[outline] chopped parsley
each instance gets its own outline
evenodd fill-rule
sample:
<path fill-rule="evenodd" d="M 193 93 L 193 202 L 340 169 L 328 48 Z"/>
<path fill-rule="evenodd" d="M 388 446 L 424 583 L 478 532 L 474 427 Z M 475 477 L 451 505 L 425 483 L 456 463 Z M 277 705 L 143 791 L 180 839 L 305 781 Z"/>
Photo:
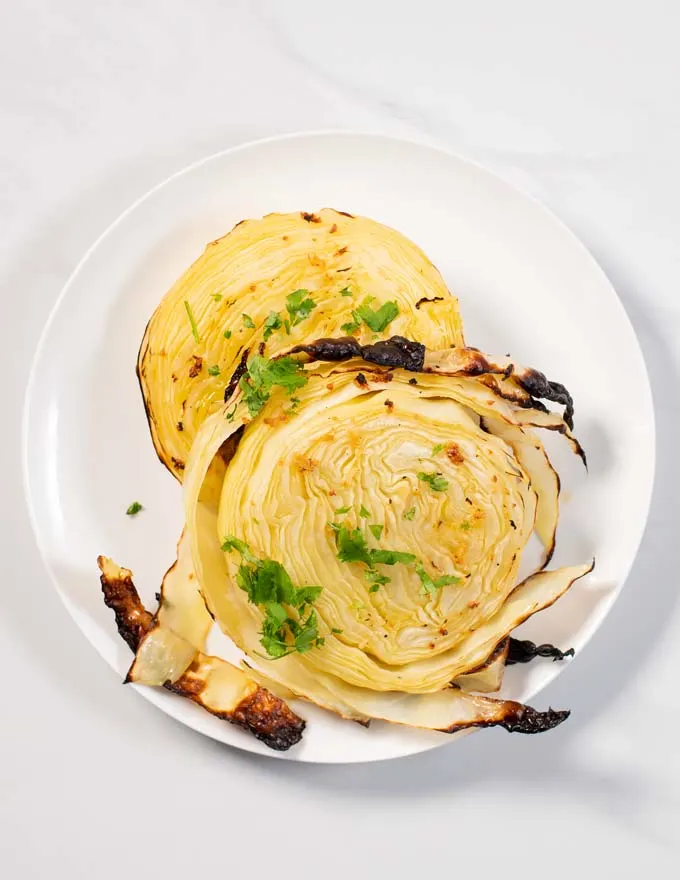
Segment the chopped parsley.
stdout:
<path fill-rule="evenodd" d="M 346 506 L 348 507 L 341 507 L 334 511 L 335 516 L 336 515 L 342 515 L 347 513 L 351 510 L 351 506 Z"/>
<path fill-rule="evenodd" d="M 465 521 L 461 523 L 460 527 L 461 529 L 466 531 L 470 530 L 471 526 L 469 522 Z"/>
<path fill-rule="evenodd" d="M 340 295 L 344 297 L 349 297 L 353 296 L 352 292 L 349 287 L 345 287 L 340 291 Z"/>
<path fill-rule="evenodd" d="M 416 513 L 416 509 L 415 507 L 411 507 L 410 509 L 404 512 L 403 518 L 407 520 L 412 521 L 414 518 Z"/>
<path fill-rule="evenodd" d="M 369 524 L 369 529 L 377 540 L 380 540 L 384 527 L 383 525 L 379 524 Z"/>
<path fill-rule="evenodd" d="M 370 566 L 372 565 L 369 549 L 365 538 L 359 528 L 349 530 L 346 526 L 342 525 L 337 529 L 335 539 L 338 552 L 337 557 L 342 562 L 363 562 Z"/>
<path fill-rule="evenodd" d="M 430 473 L 424 472 L 419 472 L 417 475 L 418 480 L 427 483 L 434 492 L 445 492 L 449 485 L 448 481 L 440 474 L 434 472 Z"/>
<path fill-rule="evenodd" d="M 229 535 L 221 546 L 224 552 L 238 551 L 242 559 L 236 578 L 238 586 L 246 592 L 250 602 L 261 607 L 264 613 L 260 642 L 269 656 L 275 659 L 295 652 L 304 653 L 315 647 L 323 645 L 324 639 L 319 636 L 317 616 L 313 609 L 306 610 L 318 597 L 323 587 L 318 586 L 295 587 L 284 566 L 275 560 L 257 558 L 246 543 Z"/>
<path fill-rule="evenodd" d="M 291 325 L 295 326 L 308 317 L 316 306 L 314 300 L 310 297 L 308 289 L 298 289 L 286 297 L 286 308 L 290 318 Z"/>
<path fill-rule="evenodd" d="M 370 518 L 370 512 L 362 505 L 360 508 L 360 517 L 365 518 Z"/>
<path fill-rule="evenodd" d="M 370 304 L 374 299 L 373 297 L 366 297 L 356 311 L 355 320 L 357 315 L 374 333 L 379 333 L 385 330 L 388 325 L 396 318 L 399 313 L 399 309 L 395 301 L 384 302 L 377 310 L 373 309 Z"/>
<path fill-rule="evenodd" d="M 256 354 L 249 362 L 246 375 L 242 376 L 239 382 L 250 416 L 255 417 L 268 401 L 274 386 L 282 387 L 289 395 L 308 382 L 303 366 L 293 358 L 288 356 L 273 360 Z"/>
<path fill-rule="evenodd" d="M 223 295 L 218 293 L 215 293 L 211 295 L 213 299 L 215 302 L 219 302 L 223 299 Z"/>
<path fill-rule="evenodd" d="M 377 592 L 380 586 L 388 583 L 392 580 L 387 576 L 381 574 L 377 571 L 373 569 L 369 569 L 365 571 L 364 575 L 366 579 L 371 585 L 368 592 Z"/>
<path fill-rule="evenodd" d="M 252 318 L 248 314 L 242 313 L 242 318 L 244 326 L 249 329 L 255 329 L 255 324 Z"/>
<path fill-rule="evenodd" d="M 439 453 L 445 448 L 445 444 L 441 443 L 439 443 L 434 446 L 432 450 L 432 454 L 433 456 L 438 454 Z"/>
<path fill-rule="evenodd" d="M 134 502 L 130 504 L 126 511 L 126 515 L 130 516 L 134 516 L 144 509 L 142 504 L 138 501 L 134 501 Z"/>
<path fill-rule="evenodd" d="M 370 551 L 371 562 L 388 565 L 403 564 L 407 565 L 416 561 L 416 555 L 405 552 L 390 550 L 377 549 Z"/>
<path fill-rule="evenodd" d="M 361 320 L 358 318 L 357 313 L 353 311 L 352 314 L 354 319 L 353 322 L 349 322 L 341 325 L 341 329 L 347 333 L 347 334 L 351 335 L 360 329 L 361 324 Z"/>
<path fill-rule="evenodd" d="M 461 583 L 461 579 L 455 576 L 449 575 L 444 575 L 433 579 L 428 573 L 420 561 L 416 566 L 416 572 L 421 582 L 422 587 L 421 592 L 424 594 L 436 594 L 443 586 Z"/>
<path fill-rule="evenodd" d="M 219 376 L 221 371 L 220 372 L 220 367 L 217 365 L 213 365 L 208 368 L 208 374 L 212 376 Z"/>
<path fill-rule="evenodd" d="M 226 330 L 223 335 L 225 339 L 230 339 L 232 335 L 232 331 L 230 330 Z"/>
<path fill-rule="evenodd" d="M 359 528 L 349 530 L 345 525 L 331 524 L 334 531 L 337 550 L 337 558 L 343 562 L 361 562 L 367 565 L 368 569 L 364 572 L 364 576 L 371 585 L 368 592 L 376 592 L 380 586 L 390 582 L 390 578 L 375 569 L 376 564 L 390 565 L 401 564 L 410 564 L 416 560 L 416 556 L 412 554 L 393 550 L 369 549 L 365 537 Z M 382 532 L 382 526 L 378 527 Z"/>
<path fill-rule="evenodd" d="M 266 342 L 273 333 L 276 330 L 280 329 L 282 325 L 281 317 L 277 312 L 271 311 L 264 322 L 264 332 L 263 337 Z"/>
<path fill-rule="evenodd" d="M 400 312 L 396 302 L 388 301 L 375 310 L 371 307 L 374 297 L 370 296 L 365 298 L 361 304 L 356 310 L 352 310 L 353 321 L 342 325 L 341 329 L 350 335 L 358 331 L 363 323 L 375 334 L 382 332 Z"/>
<path fill-rule="evenodd" d="M 196 342 L 200 344 L 200 338 L 196 322 L 190 305 L 188 301 L 184 299 L 184 304 L 189 320 L 191 327 L 192 333 Z"/>
<path fill-rule="evenodd" d="M 332 628 L 331 629 L 331 634 L 342 634 L 343 632 L 343 630 L 339 628 L 334 627 Z"/>

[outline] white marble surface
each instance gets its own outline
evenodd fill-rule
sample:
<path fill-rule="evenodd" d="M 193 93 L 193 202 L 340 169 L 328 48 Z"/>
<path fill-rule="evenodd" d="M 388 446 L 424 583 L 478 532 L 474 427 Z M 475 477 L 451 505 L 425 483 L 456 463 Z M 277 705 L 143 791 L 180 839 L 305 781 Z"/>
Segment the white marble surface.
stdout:
<path fill-rule="evenodd" d="M 680 116 L 679 5 L 671 1 L 484 2 L 253 2 L 141 0 L 99 4 L 76 0 L 5 3 L 0 39 L 0 315 L 4 413 L 0 438 L 4 468 L 0 611 L 0 662 L 5 672 L 0 729 L 0 875 L 9 878 L 85 878 L 223 876 L 339 877 L 378 874 L 491 876 L 498 865 L 509 880 L 540 870 L 553 878 L 675 876 L 680 855 L 680 706 L 673 700 L 680 661 L 678 550 L 680 315 Z M 481 162 L 538 196 L 582 237 L 613 280 L 639 334 L 653 382 L 658 418 L 658 473 L 649 527 L 626 590 L 596 639 L 545 694 L 552 704 L 572 706 L 571 722 L 548 737 L 528 738 L 492 731 L 415 758 L 369 766 L 325 767 L 270 761 L 229 750 L 183 729 L 120 685 L 80 635 L 47 582 L 24 511 L 19 463 L 19 416 L 32 350 L 57 293 L 85 248 L 132 199 L 185 163 L 235 143 L 276 132 L 324 127 L 376 130 L 430 139 Z"/>

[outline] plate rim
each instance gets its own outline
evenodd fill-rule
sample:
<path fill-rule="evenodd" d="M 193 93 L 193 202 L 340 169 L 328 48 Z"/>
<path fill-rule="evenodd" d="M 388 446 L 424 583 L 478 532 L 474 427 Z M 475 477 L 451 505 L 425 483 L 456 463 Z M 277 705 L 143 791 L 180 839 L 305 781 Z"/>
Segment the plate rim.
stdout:
<path fill-rule="evenodd" d="M 43 566 L 56 592 L 76 626 L 107 666 L 118 672 L 116 666 L 100 651 L 93 632 L 82 625 L 79 609 L 60 585 L 58 577 L 49 562 L 39 526 L 35 500 L 32 493 L 29 463 L 29 428 L 34 391 L 40 366 L 54 321 L 73 284 L 100 244 L 141 205 L 175 180 L 217 160 L 269 144 L 301 140 L 319 140 L 334 138 L 371 139 L 430 151 L 472 167 L 493 179 L 530 203 L 583 253 L 592 269 L 609 288 L 635 344 L 634 353 L 639 363 L 644 386 L 644 405 L 647 410 L 650 452 L 647 462 L 648 475 L 642 525 L 627 567 L 603 606 L 598 619 L 583 627 L 578 652 L 580 654 L 606 619 L 628 580 L 647 530 L 656 476 L 657 438 L 654 394 L 643 350 L 627 310 L 614 285 L 589 248 L 571 228 L 539 198 L 481 162 L 427 138 L 427 135 L 408 137 L 364 129 L 321 128 L 286 132 L 246 141 L 206 155 L 178 169 L 155 184 L 136 198 L 106 226 L 85 251 L 72 270 L 50 309 L 34 350 L 23 399 L 21 418 L 21 463 L 23 492 L 33 535 Z M 216 741 L 254 754 L 301 763 L 337 764 L 368 763 L 395 759 L 428 751 L 453 741 L 456 737 L 443 735 L 440 742 L 423 739 L 423 745 L 398 754 L 376 755 L 330 761 L 260 749 L 257 740 L 227 742 L 183 716 L 180 706 L 174 707 L 164 692 L 133 684 L 134 690 L 163 712 L 190 729 Z M 562 670 L 557 668 L 554 675 L 532 692 L 531 699 L 550 685 Z"/>

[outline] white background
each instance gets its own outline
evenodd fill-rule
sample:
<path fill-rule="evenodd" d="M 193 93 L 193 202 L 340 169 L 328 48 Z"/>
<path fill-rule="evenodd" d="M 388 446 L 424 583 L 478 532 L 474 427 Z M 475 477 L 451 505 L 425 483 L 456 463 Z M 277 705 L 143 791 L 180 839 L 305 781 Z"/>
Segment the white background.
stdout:
<path fill-rule="evenodd" d="M 378 2 L 147 0 L 109 3 L 5 2 L 0 37 L 0 294 L 3 496 L 0 610 L 0 665 L 4 673 L 0 714 L 0 874 L 4 879 L 224 876 L 336 877 L 398 874 L 525 877 L 540 870 L 553 878 L 674 876 L 680 856 L 680 707 L 676 696 L 680 653 L 677 496 L 680 489 L 680 170 L 680 7 L 674 0 L 651 2 Z M 35 548 L 23 502 L 19 461 L 19 417 L 32 351 L 56 295 L 84 250 L 132 199 L 186 163 L 238 142 L 278 132 L 324 127 L 365 129 L 430 139 L 483 163 L 540 198 L 580 235 L 612 279 L 638 332 L 652 378 L 658 421 L 658 471 L 649 527 L 627 587 L 594 641 L 542 697 L 574 710 L 569 723 L 548 736 L 531 738 L 489 731 L 421 756 L 377 765 L 333 767 L 296 765 L 244 755 L 186 731 L 122 685 L 80 635 L 52 591 Z"/>

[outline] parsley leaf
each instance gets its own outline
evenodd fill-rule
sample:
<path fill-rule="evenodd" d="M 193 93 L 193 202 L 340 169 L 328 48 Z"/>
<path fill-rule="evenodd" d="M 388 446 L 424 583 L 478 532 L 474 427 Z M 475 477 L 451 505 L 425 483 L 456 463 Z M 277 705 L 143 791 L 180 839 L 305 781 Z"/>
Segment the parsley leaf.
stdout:
<path fill-rule="evenodd" d="M 433 447 L 432 452 L 432 456 L 436 455 L 444 449 L 445 445 L 445 444 L 441 443 L 438 443 Z"/>
<path fill-rule="evenodd" d="M 331 629 L 331 633 L 334 634 L 342 634 L 343 632 L 343 630 L 339 628 L 334 627 L 332 628 Z"/>
<path fill-rule="evenodd" d="M 344 287 L 340 292 L 341 296 L 345 297 L 349 297 L 353 296 L 352 292 L 349 287 Z"/>
<path fill-rule="evenodd" d="M 416 513 L 416 509 L 415 507 L 411 507 L 410 509 L 404 512 L 403 518 L 407 520 L 412 521 L 414 518 Z"/>
<path fill-rule="evenodd" d="M 457 584 L 461 582 L 461 578 L 450 575 L 443 575 L 433 579 L 428 573 L 420 561 L 416 566 L 416 572 L 421 582 L 422 586 L 422 594 L 435 594 L 444 586 Z"/>
<path fill-rule="evenodd" d="M 437 588 L 435 582 L 425 569 L 421 562 L 416 565 L 416 572 L 422 584 L 421 592 L 424 594 L 437 594 Z"/>
<path fill-rule="evenodd" d="M 225 339 L 230 339 L 232 335 L 232 331 L 230 330 L 226 330 L 223 335 Z"/>
<path fill-rule="evenodd" d="M 200 338 L 196 322 L 190 305 L 188 301 L 184 299 L 184 304 L 189 320 L 191 327 L 192 333 L 196 342 L 200 344 Z"/>
<path fill-rule="evenodd" d="M 295 326 L 310 315 L 311 311 L 317 306 L 314 300 L 310 297 L 308 289 L 298 289 L 286 297 L 286 307 L 287 311 L 290 316 L 292 326 Z"/>
<path fill-rule="evenodd" d="M 233 549 L 237 550 L 246 561 L 251 563 L 255 562 L 255 558 L 252 554 L 247 544 L 243 541 L 233 536 L 227 536 L 221 546 L 222 552 L 228 552 Z"/>
<path fill-rule="evenodd" d="M 347 334 L 351 335 L 360 329 L 361 324 L 361 320 L 355 311 L 353 311 L 352 314 L 354 320 L 345 324 L 341 325 L 341 329 L 347 333 Z"/>
<path fill-rule="evenodd" d="M 398 305 L 393 301 L 386 302 L 376 310 L 371 307 L 372 297 L 367 297 L 357 309 L 356 314 L 373 332 L 378 333 L 384 331 L 391 321 L 395 319 L 399 313 Z"/>
<path fill-rule="evenodd" d="M 370 513 L 363 505 L 360 508 L 360 516 L 363 518 L 369 518 L 371 514 Z"/>
<path fill-rule="evenodd" d="M 273 386 L 281 387 L 289 394 L 305 385 L 308 381 L 302 365 L 292 357 L 285 357 L 272 360 L 260 355 L 255 355 L 248 364 L 247 374 L 241 377 L 239 384 L 241 389 L 251 417 L 255 417 L 261 410 L 269 399 Z"/>
<path fill-rule="evenodd" d="M 417 557 L 413 554 L 399 551 L 376 549 L 370 551 L 370 555 L 371 563 L 376 564 L 394 565 L 397 564 L 408 564 L 413 563 Z"/>
<path fill-rule="evenodd" d="M 389 577 L 384 575 L 373 569 L 369 569 L 364 574 L 365 578 L 371 585 L 368 592 L 377 592 L 380 586 L 388 583 L 392 580 Z"/>
<path fill-rule="evenodd" d="M 363 562 L 371 566 L 371 559 L 366 540 L 359 528 L 350 530 L 344 525 L 336 531 L 336 545 L 338 552 L 337 556 L 340 561 L 345 562 Z"/>
<path fill-rule="evenodd" d="M 243 323 L 246 328 L 253 329 L 255 328 L 255 324 L 252 318 L 248 314 L 243 313 L 242 315 Z"/>
<path fill-rule="evenodd" d="M 130 516 L 134 516 L 144 509 L 142 505 L 138 501 L 134 501 L 134 502 L 130 504 L 126 511 L 126 515 Z"/>
<path fill-rule="evenodd" d="M 208 368 L 208 374 L 212 376 L 219 376 L 220 374 L 220 367 L 217 365 L 213 365 Z"/>
<path fill-rule="evenodd" d="M 280 329 L 282 325 L 281 317 L 277 312 L 271 311 L 264 322 L 264 332 L 263 337 L 266 342 L 273 333 L 276 330 Z"/>
<path fill-rule="evenodd" d="M 269 392 L 255 386 L 249 382 L 245 375 L 239 381 L 239 385 L 243 393 L 244 397 L 250 416 L 254 418 L 261 410 L 267 402 L 270 396 Z"/>
<path fill-rule="evenodd" d="M 461 529 L 466 531 L 470 530 L 471 526 L 469 522 L 465 521 L 461 523 L 460 527 Z"/>
<path fill-rule="evenodd" d="M 379 524 L 372 524 L 368 526 L 372 533 L 377 540 L 380 540 L 384 527 L 383 525 Z"/>
<path fill-rule="evenodd" d="M 312 610 L 307 618 L 301 626 L 295 637 L 294 645 L 296 650 L 300 653 L 306 652 L 319 643 L 319 638 L 316 613 Z"/>
<path fill-rule="evenodd" d="M 323 588 L 319 586 L 295 587 L 285 568 L 275 560 L 257 558 L 245 542 L 229 535 L 222 545 L 222 550 L 228 552 L 235 550 L 240 553 L 243 561 L 238 570 L 236 578 L 238 586 L 248 594 L 249 601 L 261 607 L 264 613 L 260 642 L 269 656 L 275 659 L 285 656 L 295 651 L 303 653 L 316 646 L 320 646 L 325 642 L 319 635 L 316 613 L 312 608 L 307 617 L 302 618 L 306 607 L 315 601 Z M 291 607 L 295 612 L 289 612 L 286 606 Z"/>
<path fill-rule="evenodd" d="M 418 480 L 427 483 L 433 491 L 440 492 L 445 491 L 449 485 L 448 481 L 440 474 L 432 472 L 433 473 L 419 472 L 417 475 Z"/>
<path fill-rule="evenodd" d="M 312 604 L 318 598 L 323 588 L 319 586 L 308 586 L 297 588 L 295 595 L 295 602 L 296 606 L 301 608 L 308 604 Z"/>
<path fill-rule="evenodd" d="M 461 578 L 451 575 L 443 575 L 435 579 L 435 585 L 439 588 L 448 585 L 455 585 L 461 583 Z"/>
<path fill-rule="evenodd" d="M 336 515 L 342 515 L 347 513 L 351 510 L 351 506 L 346 506 L 348 507 L 341 507 L 334 511 L 335 516 Z"/>
<path fill-rule="evenodd" d="M 213 299 L 215 302 L 219 302 L 223 299 L 223 295 L 218 293 L 215 293 L 211 295 Z"/>

